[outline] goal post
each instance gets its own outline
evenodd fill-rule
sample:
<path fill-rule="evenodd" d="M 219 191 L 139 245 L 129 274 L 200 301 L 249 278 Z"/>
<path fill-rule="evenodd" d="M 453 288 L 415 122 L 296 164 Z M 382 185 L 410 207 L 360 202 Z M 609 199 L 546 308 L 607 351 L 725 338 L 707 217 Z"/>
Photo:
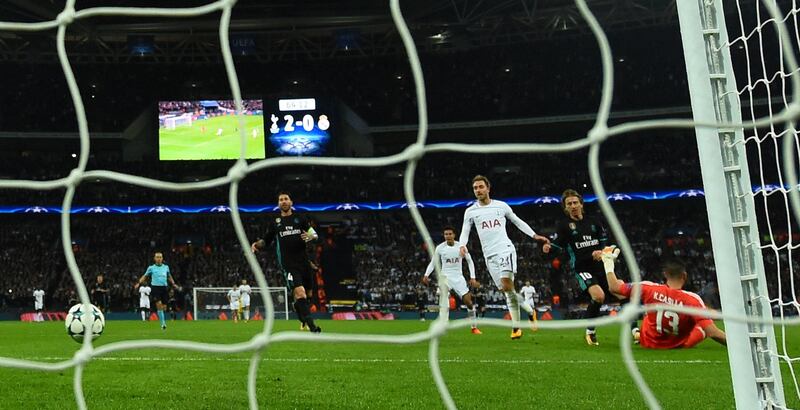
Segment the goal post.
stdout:
<path fill-rule="evenodd" d="M 195 287 L 193 290 L 193 308 L 194 320 L 214 319 L 218 319 L 221 313 L 230 314 L 230 307 L 227 298 L 227 293 L 232 289 L 229 287 Z M 264 305 L 262 295 L 266 293 L 272 300 L 275 318 L 289 319 L 288 304 L 288 293 L 286 287 L 270 287 L 266 288 L 252 287 L 252 291 L 250 299 L 251 305 L 250 309 L 251 319 L 257 313 L 261 315 L 266 314 L 266 308 Z"/>
<path fill-rule="evenodd" d="M 192 114 L 184 114 L 182 115 L 173 117 L 169 117 L 164 119 L 164 125 L 166 129 L 173 130 L 178 126 L 192 126 Z"/>
<path fill-rule="evenodd" d="M 746 316 L 770 320 L 771 313 L 746 153 L 743 128 L 711 127 L 696 127 L 696 136 L 721 304 L 724 315 Z M 730 53 L 724 14 L 722 0 L 687 0 L 677 2 L 678 12 L 694 121 L 706 123 L 742 123 L 742 113 Z M 774 328 L 763 323 L 746 323 L 724 320 L 735 402 L 738 409 L 770 408 L 774 406 L 785 406 L 785 402 L 779 362 L 770 352 L 777 352 Z"/>

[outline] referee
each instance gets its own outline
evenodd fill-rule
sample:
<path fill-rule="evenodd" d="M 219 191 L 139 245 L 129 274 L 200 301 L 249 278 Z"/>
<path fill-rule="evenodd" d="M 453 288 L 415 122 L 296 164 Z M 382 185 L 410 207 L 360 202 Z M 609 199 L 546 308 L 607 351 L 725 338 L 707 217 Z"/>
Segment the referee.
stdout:
<path fill-rule="evenodd" d="M 161 326 L 162 330 L 166 330 L 166 322 L 164 312 L 169 299 L 169 291 L 167 286 L 168 282 L 174 288 L 178 288 L 173 279 L 168 265 L 163 262 L 163 254 L 160 252 L 154 252 L 154 264 L 150 265 L 135 286 L 136 290 L 150 278 L 151 290 L 151 298 L 156 301 L 157 313 Z"/>
<path fill-rule="evenodd" d="M 315 325 L 310 313 L 310 306 L 305 289 L 313 289 L 314 278 L 310 268 L 306 245 L 319 237 L 311 225 L 309 219 L 302 215 L 295 214 L 292 209 L 293 202 L 289 193 L 284 191 L 278 194 L 278 204 L 280 215 L 271 220 L 264 238 L 258 240 L 252 244 L 251 248 L 254 253 L 275 242 L 278 267 L 284 275 L 286 286 L 291 292 L 295 301 L 293 305 L 301 324 L 306 325 L 311 332 L 317 333 L 321 332 L 321 328 Z"/>

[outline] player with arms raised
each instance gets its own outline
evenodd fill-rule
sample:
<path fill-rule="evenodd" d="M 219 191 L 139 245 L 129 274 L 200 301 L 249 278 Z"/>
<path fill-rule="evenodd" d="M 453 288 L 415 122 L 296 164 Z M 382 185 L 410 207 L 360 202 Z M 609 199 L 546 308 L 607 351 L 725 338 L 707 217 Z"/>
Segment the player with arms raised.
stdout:
<path fill-rule="evenodd" d="M 490 199 L 490 182 L 485 176 L 477 175 L 472 179 L 472 188 L 477 201 L 465 210 L 462 231 L 459 240 L 461 257 L 467 254 L 467 244 L 472 226 L 475 225 L 481 244 L 484 258 L 488 269 L 497 288 L 504 292 L 513 325 L 511 336 L 512 341 L 518 339 L 522 336 L 522 332 L 519 328 L 519 308 L 521 304 L 528 313 L 533 328 L 535 329 L 535 319 L 533 307 L 521 300 L 521 296 L 515 292 L 513 279 L 517 269 L 517 259 L 515 247 L 509 238 L 506 229 L 506 221 L 510 221 L 519 229 L 534 240 L 548 244 L 550 240 L 543 236 L 537 235 L 531 227 L 517 216 L 505 202 Z"/>
<path fill-rule="evenodd" d="M 475 268 L 473 261 L 468 252 L 463 258 L 460 254 L 460 244 L 455 241 L 455 229 L 448 226 L 443 229 L 443 234 L 445 241 L 440 244 L 435 248 L 434 257 L 428 265 L 422 279 L 423 284 L 429 285 L 429 277 L 434 270 L 437 257 L 440 261 L 441 265 L 441 269 L 446 285 L 450 291 L 454 291 L 467 307 L 468 311 L 468 317 L 471 323 L 471 331 L 474 335 L 483 333 L 477 327 L 475 307 L 473 303 L 473 299 L 463 275 L 462 261 L 466 259 L 470 275 L 470 282 L 474 287 L 478 287 L 478 282 L 476 281 Z"/>
<path fill-rule="evenodd" d="M 319 333 L 321 329 L 315 325 L 310 310 L 310 306 L 307 298 L 306 289 L 313 289 L 313 275 L 310 268 L 306 244 L 318 238 L 308 218 L 294 213 L 292 209 L 293 202 L 289 193 L 281 192 L 278 196 L 278 206 L 280 213 L 269 226 L 265 236 L 252 244 L 251 248 L 253 252 L 257 252 L 275 241 L 276 245 L 277 260 L 279 268 L 284 276 L 287 288 L 291 291 L 294 299 L 294 308 L 301 323 L 305 323 L 311 332 Z"/>
<path fill-rule="evenodd" d="M 656 349 L 689 348 L 695 346 L 708 337 L 723 345 L 726 345 L 726 335 L 707 317 L 697 316 L 666 310 L 648 312 L 643 320 L 640 341 L 642 347 Z M 647 281 L 641 282 L 641 296 L 643 305 L 658 304 L 702 308 L 706 308 L 700 296 L 692 292 L 681 290 L 689 278 L 684 264 L 676 260 L 668 260 L 663 265 L 663 273 L 666 279 L 666 284 L 658 284 Z M 602 257 L 610 292 L 629 299 L 634 285 L 620 280 L 616 277 L 614 269 L 619 250 L 614 247 L 605 247 L 602 252 Z"/>
<path fill-rule="evenodd" d="M 164 313 L 169 297 L 167 285 L 169 284 L 174 288 L 178 288 L 171 275 L 169 266 L 163 262 L 163 256 L 162 252 L 155 252 L 153 257 L 154 263 L 148 267 L 145 273 L 140 278 L 138 282 L 135 286 L 136 290 L 150 278 L 152 298 L 156 301 L 157 313 L 162 330 L 166 330 L 166 322 Z"/>

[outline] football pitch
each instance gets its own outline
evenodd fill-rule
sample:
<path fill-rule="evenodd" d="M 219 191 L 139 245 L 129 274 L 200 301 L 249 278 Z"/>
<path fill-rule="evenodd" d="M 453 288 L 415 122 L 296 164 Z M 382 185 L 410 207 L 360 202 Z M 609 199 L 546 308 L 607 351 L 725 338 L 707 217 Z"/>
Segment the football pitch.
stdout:
<path fill-rule="evenodd" d="M 240 134 L 238 130 L 239 124 L 236 116 L 220 116 L 195 121 L 189 126 L 178 126 L 172 130 L 164 128 L 159 128 L 159 156 L 161 160 L 191 160 L 214 159 L 238 159 L 240 150 Z M 245 133 L 247 137 L 246 158 L 251 159 L 265 158 L 265 139 L 262 115 L 248 115 L 244 117 L 245 127 Z M 253 129 L 257 131 L 257 136 L 253 138 Z M 222 129 L 222 135 L 217 135 L 218 129 Z"/>
<path fill-rule="evenodd" d="M 462 409 L 643 409 L 645 404 L 621 361 L 617 327 L 599 328 L 600 347 L 588 347 L 583 342 L 583 329 L 526 331 L 522 339 L 511 342 L 507 329 L 485 327 L 482 335 L 471 335 L 468 329 L 451 330 L 441 341 L 439 355 L 442 372 L 457 406 Z M 275 409 L 444 409 L 427 363 L 428 343 L 404 345 L 298 342 L 270 343 L 262 358 L 257 379 L 259 407 Z M 89 409 L 243 409 L 248 407 L 246 383 L 250 354 L 210 354 L 168 349 L 123 351 L 92 360 L 83 373 L 83 387 Z M 734 407 L 731 380 L 726 350 L 709 339 L 693 350 L 651 351 L 634 346 L 634 356 L 641 371 L 665 409 L 729 409 Z M 97 345 L 132 339 L 175 339 L 219 343 L 244 342 L 262 329 L 263 322 L 238 323 L 214 321 L 170 322 L 166 333 L 159 330 L 157 322 L 109 321 Z M 0 368 L 0 408 L 76 409 L 72 388 L 73 370 L 46 372 Z M 2 356 L 52 362 L 69 359 L 80 346 L 66 335 L 62 322 L 31 323 L 0 322 Z M 319 321 L 325 332 L 384 334 L 407 334 L 426 330 L 431 322 L 399 321 Z M 787 367 L 783 376 L 788 407 L 800 409 L 800 402 Z M 298 330 L 297 321 L 275 321 L 275 332 Z M 787 340 L 800 340 L 800 329 L 790 327 Z"/>

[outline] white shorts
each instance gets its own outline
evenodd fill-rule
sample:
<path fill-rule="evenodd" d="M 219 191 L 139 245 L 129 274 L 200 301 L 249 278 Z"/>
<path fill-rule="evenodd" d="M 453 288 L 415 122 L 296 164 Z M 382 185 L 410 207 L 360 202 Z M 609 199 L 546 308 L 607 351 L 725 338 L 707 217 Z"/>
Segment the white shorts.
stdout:
<path fill-rule="evenodd" d="M 150 309 L 150 303 L 149 299 L 146 301 L 140 301 L 140 308 L 143 308 Z"/>
<path fill-rule="evenodd" d="M 526 298 L 525 301 L 527 303 L 531 306 L 535 306 L 535 302 L 533 298 Z"/>
<path fill-rule="evenodd" d="M 513 250 L 509 252 L 503 252 L 489 257 L 485 259 L 486 265 L 493 280 L 498 289 L 502 290 L 501 278 L 509 278 L 512 282 L 517 269 L 517 260 L 516 251 Z"/>
<path fill-rule="evenodd" d="M 43 303 L 39 303 L 35 302 L 35 310 L 42 310 L 43 308 Z"/>
<path fill-rule="evenodd" d="M 241 302 L 242 306 L 246 309 L 249 308 L 250 304 L 250 297 L 248 296 L 246 297 L 242 297 Z"/>
<path fill-rule="evenodd" d="M 230 304 L 230 310 L 238 310 L 239 306 L 239 304 L 238 302 L 234 302 Z"/>
<path fill-rule="evenodd" d="M 469 292 L 468 286 L 463 274 L 454 274 L 450 275 L 446 275 L 446 284 L 449 289 L 457 293 L 459 297 L 462 297 Z"/>

